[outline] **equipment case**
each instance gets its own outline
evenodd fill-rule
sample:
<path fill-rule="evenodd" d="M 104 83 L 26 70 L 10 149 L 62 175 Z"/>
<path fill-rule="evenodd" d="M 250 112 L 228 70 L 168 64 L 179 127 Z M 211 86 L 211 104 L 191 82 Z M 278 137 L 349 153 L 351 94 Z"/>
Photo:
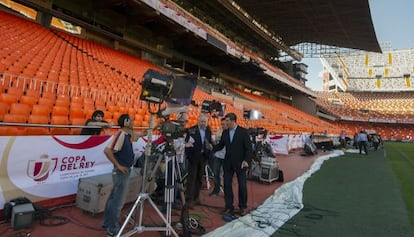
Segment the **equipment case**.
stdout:
<path fill-rule="evenodd" d="M 260 181 L 265 182 L 271 183 L 272 182 L 278 180 L 279 176 L 279 165 L 276 158 L 272 157 L 263 157 L 261 161 L 261 166 Z"/>
<path fill-rule="evenodd" d="M 104 211 L 105 205 L 112 188 L 112 173 L 105 174 L 83 178 L 79 179 L 77 195 L 76 196 L 76 205 L 85 211 L 91 212 L 93 216 L 97 213 L 100 213 Z M 125 203 L 133 202 L 137 197 L 141 189 L 142 177 L 143 176 L 139 175 L 133 170 L 130 177 Z"/>

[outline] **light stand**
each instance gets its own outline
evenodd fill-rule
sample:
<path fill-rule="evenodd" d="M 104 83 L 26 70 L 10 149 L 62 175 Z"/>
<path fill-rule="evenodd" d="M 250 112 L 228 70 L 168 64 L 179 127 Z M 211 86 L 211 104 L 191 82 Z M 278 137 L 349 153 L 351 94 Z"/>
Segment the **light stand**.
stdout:
<path fill-rule="evenodd" d="M 164 202 L 166 205 L 166 215 L 168 223 L 171 223 L 172 209 L 172 204 L 174 203 L 175 199 L 175 154 L 176 153 L 171 150 L 165 153 L 165 163 L 166 167 L 165 176 Z M 166 235 L 169 236 L 171 235 L 171 231 L 167 230 Z M 168 141 L 167 142 L 167 146 L 169 146 Z"/>
<path fill-rule="evenodd" d="M 165 231 L 166 236 L 170 236 L 172 232 L 172 234 L 177 237 L 178 235 L 171 225 L 171 211 L 169 211 L 169 217 L 165 218 L 164 216 L 150 197 L 149 193 L 146 191 L 148 190 L 147 183 L 147 169 L 151 153 L 152 143 L 152 132 L 154 127 L 155 119 L 157 115 L 151 112 L 150 122 L 150 126 L 148 130 L 148 142 L 145 149 L 145 160 L 142 183 L 142 191 L 138 196 L 121 227 L 116 237 L 126 237 L 134 235 L 136 233 L 141 233 L 147 231 L 154 231 L 158 232 L 161 231 Z M 159 227 L 151 227 L 143 226 L 142 221 L 144 210 L 144 201 L 148 201 L 152 207 L 165 224 L 165 226 Z M 130 221 L 135 212 L 138 205 L 140 209 L 139 212 L 139 216 L 138 223 L 136 223 L 133 229 L 121 235 L 124 230 L 126 226 Z"/>

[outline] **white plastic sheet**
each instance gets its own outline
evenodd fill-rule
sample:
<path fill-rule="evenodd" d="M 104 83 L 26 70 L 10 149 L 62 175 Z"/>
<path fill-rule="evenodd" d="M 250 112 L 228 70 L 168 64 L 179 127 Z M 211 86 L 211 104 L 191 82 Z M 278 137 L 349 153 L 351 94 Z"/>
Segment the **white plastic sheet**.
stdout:
<path fill-rule="evenodd" d="M 234 220 L 208 233 L 203 236 L 210 237 L 220 237 L 224 236 L 229 237 L 242 237 L 246 236 L 253 237 L 266 237 L 271 235 L 281 227 L 286 222 L 295 215 L 303 208 L 303 204 L 302 200 L 303 194 L 302 192 L 305 181 L 314 173 L 319 170 L 324 161 L 344 154 L 344 152 L 340 150 L 335 150 L 329 154 L 316 159 L 310 168 L 310 169 L 294 180 L 281 186 L 275 191 L 273 195 L 266 199 L 264 203 L 247 215 Z"/>

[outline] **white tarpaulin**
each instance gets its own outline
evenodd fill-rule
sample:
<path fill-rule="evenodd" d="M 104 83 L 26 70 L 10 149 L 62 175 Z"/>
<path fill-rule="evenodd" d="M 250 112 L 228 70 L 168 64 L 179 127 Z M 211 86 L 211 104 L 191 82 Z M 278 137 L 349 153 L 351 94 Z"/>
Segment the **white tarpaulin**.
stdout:
<path fill-rule="evenodd" d="M 224 236 L 229 237 L 242 237 L 246 236 L 253 237 L 271 236 L 279 228 L 292 217 L 298 213 L 303 207 L 302 197 L 303 197 L 302 191 L 305 181 L 314 173 L 319 170 L 324 161 L 344 154 L 343 151 L 336 150 L 328 155 L 322 156 L 316 159 L 310 168 L 310 169 L 294 180 L 281 186 L 260 206 L 247 215 L 234 220 L 221 227 L 203 236 L 210 237 L 220 237 Z"/>

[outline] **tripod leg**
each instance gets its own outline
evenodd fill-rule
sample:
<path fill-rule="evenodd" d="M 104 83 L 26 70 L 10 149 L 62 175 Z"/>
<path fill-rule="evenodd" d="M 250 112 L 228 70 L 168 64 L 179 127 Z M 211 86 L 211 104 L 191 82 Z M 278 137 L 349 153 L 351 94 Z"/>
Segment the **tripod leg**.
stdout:
<path fill-rule="evenodd" d="M 176 167 L 176 173 L 175 171 L 176 177 L 176 181 L 178 188 L 180 192 L 180 197 L 182 205 L 183 207 L 185 204 L 185 193 L 184 184 L 183 180 L 180 166 L 178 162 L 176 160 L 175 165 L 176 163 L 175 169 Z"/>
<path fill-rule="evenodd" d="M 172 208 L 172 204 L 174 203 L 175 199 L 175 159 L 174 155 L 168 154 L 165 157 L 166 166 L 165 179 L 165 186 L 164 203 L 166 210 L 166 218 L 168 223 L 171 224 Z M 171 235 L 171 231 L 168 227 L 166 231 L 166 236 L 170 236 Z"/>
<path fill-rule="evenodd" d="M 135 211 L 137 207 L 141 202 L 143 200 L 143 196 L 139 195 L 130 211 L 126 218 L 126 219 L 120 229 L 117 235 L 117 237 L 120 237 L 121 235 L 121 234 L 125 228 L 129 221 L 132 217 L 135 212 Z"/>
<path fill-rule="evenodd" d="M 205 177 L 208 191 L 210 188 L 209 173 L 209 168 L 208 164 L 206 165 L 205 166 Z"/>

